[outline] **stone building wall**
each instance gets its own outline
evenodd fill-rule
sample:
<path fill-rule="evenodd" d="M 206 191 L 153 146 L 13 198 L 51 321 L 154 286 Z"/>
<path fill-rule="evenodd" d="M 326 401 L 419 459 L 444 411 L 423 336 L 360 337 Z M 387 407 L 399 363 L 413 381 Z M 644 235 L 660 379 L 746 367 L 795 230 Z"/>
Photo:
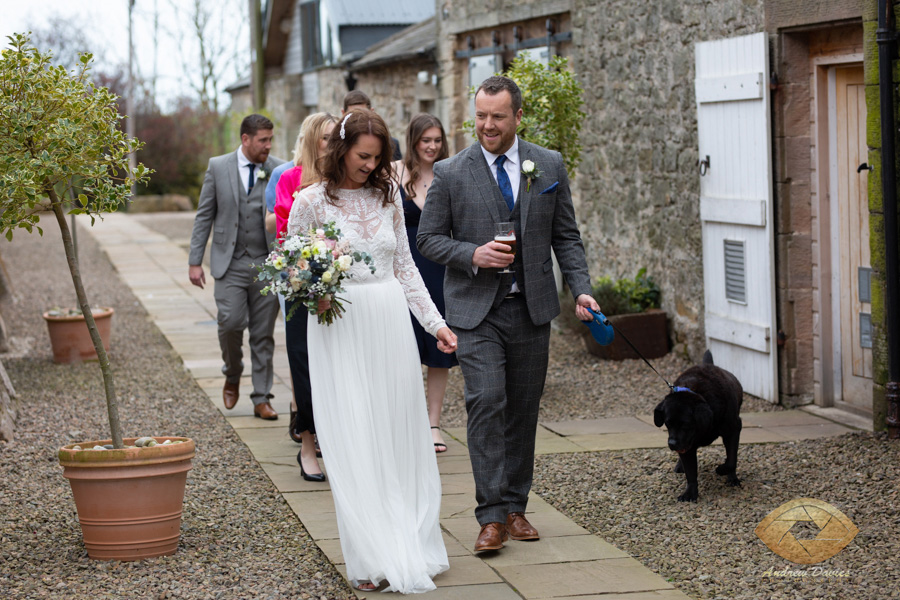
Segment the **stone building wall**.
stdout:
<path fill-rule="evenodd" d="M 581 197 L 578 214 L 592 275 L 633 276 L 642 266 L 661 286 L 663 308 L 669 313 L 674 343 L 683 345 L 692 359 L 699 359 L 704 349 L 702 249 L 699 210 L 698 144 L 694 84 L 694 43 L 754 33 L 763 30 L 763 0 L 668 0 L 646 4 L 627 0 L 573 0 L 572 12 L 574 69 L 584 88 L 586 117 L 582 133 L 583 161 L 575 182 Z"/>
<path fill-rule="evenodd" d="M 412 60 L 354 72 L 356 79 L 355 89 L 365 92 L 370 98 L 373 110 L 384 119 L 393 137 L 397 138 L 402 152 L 406 155 L 406 145 L 405 140 L 407 127 L 411 118 L 421 112 L 435 113 L 436 90 L 430 83 L 423 84 L 418 81 L 417 74 L 422 70 L 430 74 L 436 70 L 434 61 Z"/>
<path fill-rule="evenodd" d="M 346 73 L 343 69 L 335 68 L 324 68 L 316 71 L 318 83 L 318 102 L 316 107 L 309 107 L 311 113 L 320 111 L 329 112 L 336 115 L 340 115 L 343 99 L 348 90 L 346 79 Z"/>

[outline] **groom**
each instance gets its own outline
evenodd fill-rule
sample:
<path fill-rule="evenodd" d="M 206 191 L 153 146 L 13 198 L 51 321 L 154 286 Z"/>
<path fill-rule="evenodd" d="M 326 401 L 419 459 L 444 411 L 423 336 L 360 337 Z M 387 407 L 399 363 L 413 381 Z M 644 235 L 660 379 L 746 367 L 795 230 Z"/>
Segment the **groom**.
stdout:
<path fill-rule="evenodd" d="M 540 536 L 524 515 L 532 481 L 537 418 L 548 364 L 550 322 L 560 311 L 551 255 L 552 248 L 576 301 L 576 314 L 580 320 L 591 320 L 585 306 L 600 311 L 592 296 L 584 250 L 574 215 L 567 174 L 560 154 L 518 139 L 516 132 L 522 117 L 522 95 L 514 80 L 497 75 L 482 82 L 475 95 L 475 125 L 478 142 L 451 158 L 435 164 L 433 183 L 428 192 L 416 240 L 423 256 L 448 267 L 445 278 L 446 321 L 458 336 L 457 355 L 465 380 L 468 421 L 467 438 L 476 486 L 476 517 L 481 527 L 474 551 L 500 550 L 508 536 L 515 540 L 537 540 Z M 516 256 L 505 253 L 511 247 L 493 240 L 495 222 L 513 221 L 517 239 Z M 499 273 L 508 265 L 514 274 Z"/>

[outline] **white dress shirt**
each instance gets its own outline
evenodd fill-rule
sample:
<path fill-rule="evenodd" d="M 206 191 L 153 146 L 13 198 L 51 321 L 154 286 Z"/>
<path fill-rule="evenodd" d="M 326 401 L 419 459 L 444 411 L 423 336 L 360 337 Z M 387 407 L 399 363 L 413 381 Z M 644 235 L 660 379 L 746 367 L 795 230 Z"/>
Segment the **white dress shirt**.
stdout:
<path fill-rule="evenodd" d="M 516 136 L 512 145 L 504 154 L 506 157 L 503 167 L 509 178 L 513 194 L 514 204 L 517 200 L 521 176 L 521 172 L 519 156 L 518 136 Z M 494 161 L 501 155 L 490 153 L 482 146 L 480 147 L 489 166 L 490 171 L 496 182 L 497 176 L 497 166 Z M 513 281 L 511 292 L 518 292 L 519 288 L 517 282 Z M 473 265 L 473 273 L 477 274 L 478 270 L 477 266 Z"/>
<path fill-rule="evenodd" d="M 519 157 L 519 152 L 518 137 L 516 136 L 512 145 L 504 154 L 507 158 L 503 165 L 503 167 L 509 178 L 515 203 L 517 200 L 521 176 L 521 169 Z M 481 148 L 489 167 L 490 171 L 494 178 L 497 179 L 497 168 L 495 161 L 501 155 L 489 153 L 482 145 Z"/>
<path fill-rule="evenodd" d="M 248 188 L 247 190 L 250 173 L 250 166 L 251 164 L 255 165 L 254 174 L 254 178 L 259 172 L 261 165 L 252 162 L 244 155 L 242 146 L 236 150 L 239 170 L 239 178 L 245 190 L 249 194 Z M 255 178 L 254 180 L 254 187 L 256 184 Z"/>

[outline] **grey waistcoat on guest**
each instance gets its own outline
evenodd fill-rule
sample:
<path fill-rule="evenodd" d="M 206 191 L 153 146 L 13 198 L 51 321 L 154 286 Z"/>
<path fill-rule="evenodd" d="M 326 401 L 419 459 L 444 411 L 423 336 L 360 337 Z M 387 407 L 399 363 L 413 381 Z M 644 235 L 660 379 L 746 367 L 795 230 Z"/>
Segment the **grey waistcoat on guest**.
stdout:
<path fill-rule="evenodd" d="M 264 198 L 265 182 L 261 180 L 256 182 L 249 196 L 244 186 L 240 186 L 240 195 L 238 203 L 239 211 L 239 217 L 238 228 L 233 258 L 239 258 L 246 253 L 252 258 L 259 258 L 269 254 L 265 236 L 264 207 Z"/>

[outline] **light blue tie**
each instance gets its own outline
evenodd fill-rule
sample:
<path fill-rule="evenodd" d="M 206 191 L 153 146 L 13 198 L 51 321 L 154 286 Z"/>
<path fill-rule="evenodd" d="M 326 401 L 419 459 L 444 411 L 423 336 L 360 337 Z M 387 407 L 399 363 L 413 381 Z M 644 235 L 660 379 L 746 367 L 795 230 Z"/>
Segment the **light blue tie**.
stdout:
<path fill-rule="evenodd" d="M 511 213 L 514 208 L 515 202 L 510 180 L 503 166 L 507 158 L 505 155 L 501 155 L 494 161 L 497 169 L 497 180 L 500 191 Z"/>

